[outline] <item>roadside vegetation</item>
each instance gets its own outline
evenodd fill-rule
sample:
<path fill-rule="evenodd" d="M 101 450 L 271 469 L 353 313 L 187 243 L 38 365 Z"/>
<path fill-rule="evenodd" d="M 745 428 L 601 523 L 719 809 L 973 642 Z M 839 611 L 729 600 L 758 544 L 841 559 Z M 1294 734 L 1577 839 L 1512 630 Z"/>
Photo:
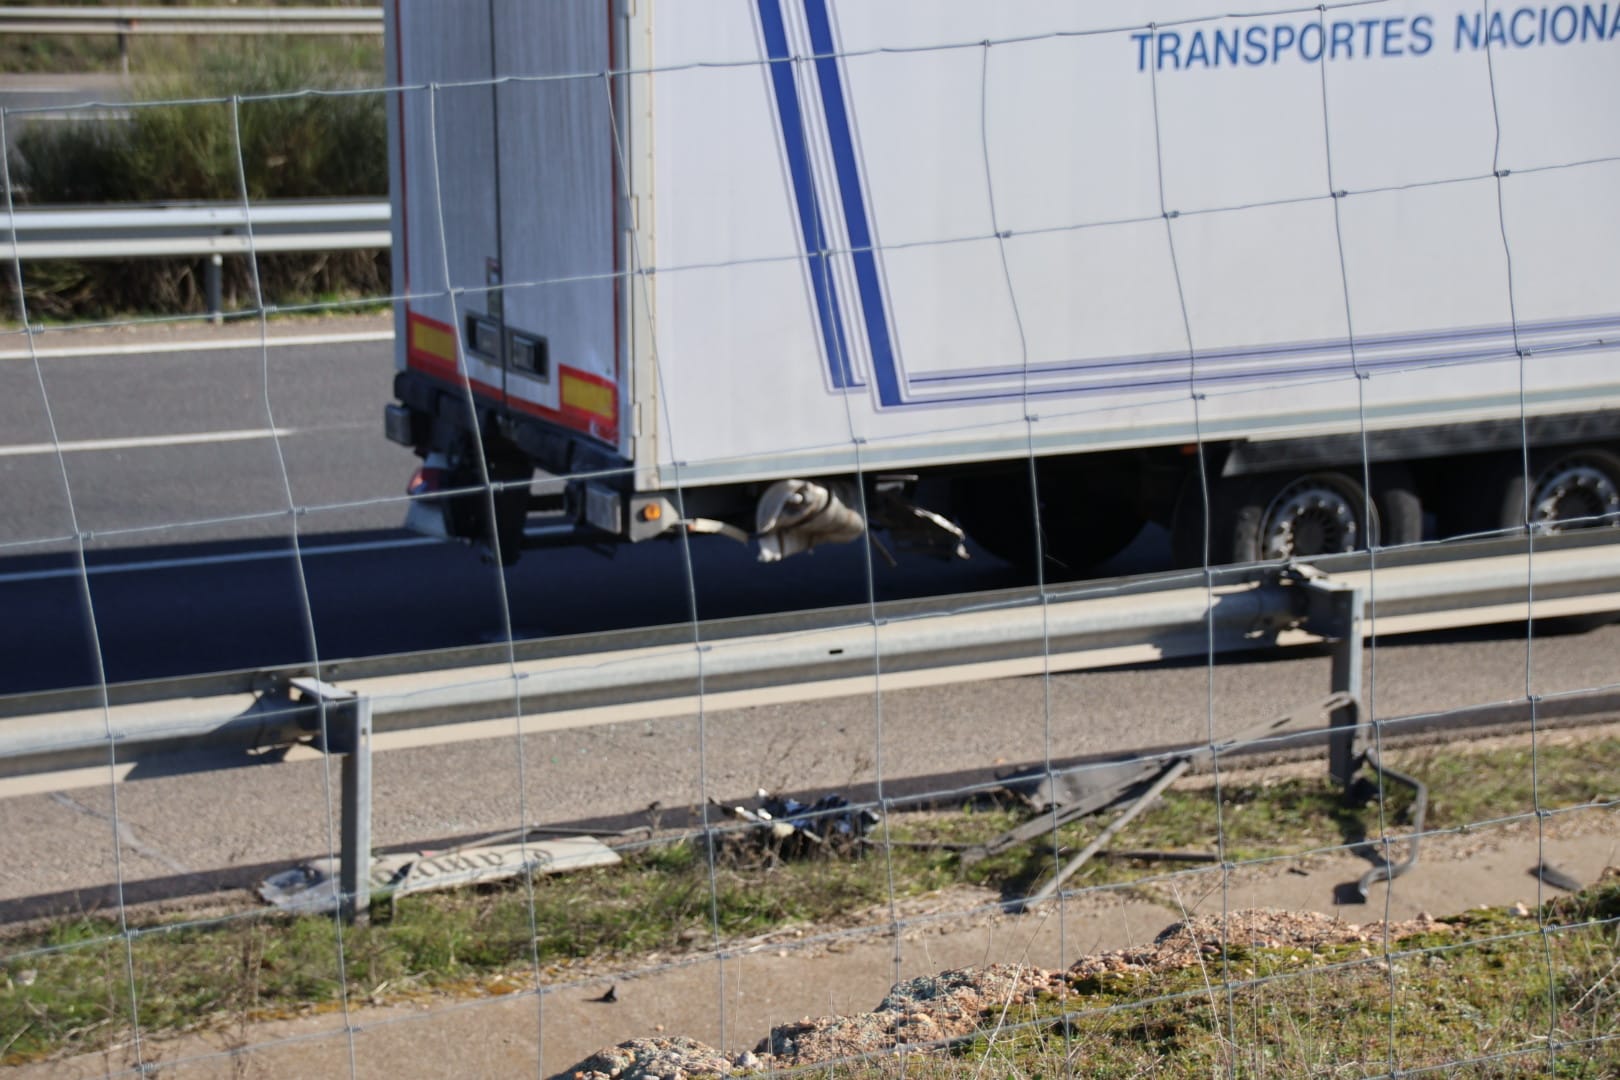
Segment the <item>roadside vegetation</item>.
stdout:
<path fill-rule="evenodd" d="M 205 44 L 141 42 L 146 61 L 132 82 L 135 100 L 124 117 L 28 123 L 24 114 L 10 119 L 18 129 L 8 165 L 18 206 L 230 201 L 249 199 L 382 198 L 387 196 L 385 102 L 382 94 L 314 95 L 296 91 L 373 88 L 383 83 L 382 49 L 377 38 L 209 40 Z M 142 259 L 28 262 L 23 271 L 30 321 L 108 319 L 137 314 L 169 316 L 202 313 L 207 303 L 201 259 Z M 261 255 L 260 272 L 267 302 L 278 306 L 388 295 L 388 260 L 386 251 Z M 223 266 L 223 307 L 227 312 L 253 308 L 252 272 L 245 257 L 229 256 Z M 290 95 L 240 104 L 240 163 L 231 96 Z M 15 277 L 9 267 L 4 277 L 6 319 L 16 318 Z"/>
<path fill-rule="evenodd" d="M 865 843 L 798 859 L 749 830 L 716 834 L 712 866 L 703 836 L 663 838 L 622 848 L 623 865 L 534 880 L 533 895 L 523 882 L 377 901 L 370 926 L 344 928 L 341 955 L 332 918 L 251 912 L 207 923 L 162 922 L 131 929 L 128 950 L 115 918 L 91 912 L 0 943 L 0 1062 L 9 1064 L 106 1047 L 127 1036 L 132 984 L 144 1034 L 229 1025 L 336 1008 L 344 994 L 357 1003 L 519 992 L 534 987 L 537 967 L 548 984 L 611 968 L 642 966 L 728 946 L 885 925 L 891 879 L 901 901 L 951 887 L 983 887 L 950 900 L 953 907 L 1021 898 L 1052 873 L 1056 858 L 1050 837 L 968 865 L 959 846 L 988 840 L 1028 815 L 1005 804 L 981 804 L 894 814 Z M 1588 918 L 1611 922 L 1562 935 L 1547 949 L 1538 936 L 1434 953 L 1402 964 L 1400 1026 L 1420 1042 L 1400 1052 L 1457 1054 L 1510 1021 L 1546 1034 L 1547 979 L 1575 1017 L 1602 1001 L 1616 1019 L 1616 985 L 1593 989 L 1620 959 L 1620 885 L 1613 883 L 1583 899 Z M 1232 779 L 1219 787 L 1228 861 L 1290 856 L 1404 832 L 1403 807 L 1392 790 L 1383 807 L 1349 808 L 1315 771 L 1283 780 Z M 1359 968 L 1234 993 L 1235 1012 L 1251 1029 L 1250 1050 L 1270 1039 L 1289 1054 L 1330 1056 L 1339 1039 L 1375 1040 L 1388 1034 L 1388 975 Z M 1138 1010 L 1098 1012 L 1054 1044 L 1049 1025 L 1030 1027 L 1016 1044 L 1019 1054 L 1070 1053 L 1080 1039 L 1124 1041 L 1133 1068 L 1185 1049 L 1188 1074 L 1206 1075 L 1222 1048 L 1220 1028 L 1210 1027 L 1209 996 L 1189 973 L 1152 983 L 1152 994 L 1169 997 Z M 1442 830 L 1533 812 L 1531 756 L 1524 746 L 1474 752 L 1419 750 L 1390 760 L 1432 785 L 1427 829 Z M 1543 810 L 1601 803 L 1592 812 L 1614 820 L 1620 737 L 1540 747 L 1535 793 Z M 1118 848 L 1208 854 L 1217 833 L 1215 791 L 1206 778 L 1175 789 L 1116 838 Z M 1166 875 L 1219 872 L 1207 866 L 1188 871 L 1154 859 L 1095 859 L 1067 888 L 1116 885 L 1159 900 Z M 1522 912 L 1448 920 L 1473 939 L 1537 926 Z M 1127 979 L 1081 988 L 1097 1005 L 1123 1005 L 1150 988 Z M 1058 845 L 1071 854 L 1108 824 L 1107 813 L 1063 828 Z M 1230 956 L 1250 970 L 1306 963 L 1296 956 Z M 1281 1060 L 1244 1064 L 1248 1072 L 1289 1071 Z M 1558 907 L 1558 921 L 1578 921 Z"/>
<path fill-rule="evenodd" d="M 1074 981 L 1071 995 L 993 1011 L 982 1018 L 982 1032 L 935 1055 L 885 1059 L 836 1071 L 849 1077 L 959 1080 L 967 1067 L 1005 1077 L 1169 1078 L 1399 1075 L 1424 1071 L 1484 1078 L 1550 1076 L 1596 1080 L 1620 1075 L 1620 988 L 1613 981 L 1620 954 L 1620 875 L 1595 887 L 1548 903 L 1527 917 L 1505 909 L 1480 909 L 1439 920 L 1433 931 L 1402 939 L 1389 952 L 1354 944 L 1310 947 L 1208 947 L 1201 964 L 1164 971 L 1109 972 Z M 1221 971 L 1230 972 L 1231 987 L 1221 984 Z"/>

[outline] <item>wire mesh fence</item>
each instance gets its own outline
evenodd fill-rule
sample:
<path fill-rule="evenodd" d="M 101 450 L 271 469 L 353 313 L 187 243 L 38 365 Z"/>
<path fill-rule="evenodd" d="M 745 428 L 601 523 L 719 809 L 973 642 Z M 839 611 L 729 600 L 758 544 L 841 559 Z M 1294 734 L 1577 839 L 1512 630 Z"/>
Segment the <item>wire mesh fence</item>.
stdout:
<path fill-rule="evenodd" d="M 1193 0 L 1138 13 L 762 0 L 713 9 L 490 3 L 389 9 L 385 87 L 129 104 L 201 118 L 229 134 L 242 206 L 268 163 L 247 158 L 290 99 L 371 98 L 387 113 L 394 226 L 390 293 L 280 304 L 247 259 L 252 304 L 223 332 L 165 313 L 44 326 L 28 310 L 29 264 L 13 259 L 15 320 L 0 334 L 4 471 L 17 508 L 0 535 L 12 724 L 51 692 L 100 727 L 96 770 L 6 776 L 0 1056 L 43 1075 L 377 1073 L 674 1075 L 814 1071 L 1111 1075 L 1609 1075 L 1617 1069 L 1615 815 L 1615 639 L 1612 597 L 1550 587 L 1538 567 L 1620 523 L 1614 186 L 1620 142 L 1604 110 L 1619 22 L 1609 5 L 1509 8 L 1362 2 L 1221 12 Z M 274 672 L 254 690 L 310 717 L 297 745 L 266 731 L 245 753 L 152 757 L 134 744 L 131 702 L 177 726 L 196 707 L 173 679 L 223 669 Z M 1465 618 L 1399 613 L 1400 584 L 1492 539 L 1517 576 Z M 1228 613 L 1267 586 L 1302 593 L 1354 563 L 1357 604 L 1329 633 L 1299 610 L 1264 610 L 1237 652 Z M 1012 621 L 973 631 L 983 654 L 943 676 L 905 650 L 906 632 L 978 616 L 1017 618 L 1041 646 L 1002 654 Z M 753 634 L 802 658 L 803 688 L 773 696 L 737 674 Z M 1068 610 L 1114 604 L 1118 638 L 1075 646 Z M 1190 589 L 1198 602 L 1177 638 L 1129 618 Z M 656 625 L 662 636 L 577 641 L 567 634 Z M 376 718 L 419 706 L 436 718 L 374 729 Z M 407 654 L 364 678 L 359 652 Z M 1322 749 L 1335 733 L 1353 754 L 1328 771 Z M 622 693 L 578 685 L 622 671 Z"/>

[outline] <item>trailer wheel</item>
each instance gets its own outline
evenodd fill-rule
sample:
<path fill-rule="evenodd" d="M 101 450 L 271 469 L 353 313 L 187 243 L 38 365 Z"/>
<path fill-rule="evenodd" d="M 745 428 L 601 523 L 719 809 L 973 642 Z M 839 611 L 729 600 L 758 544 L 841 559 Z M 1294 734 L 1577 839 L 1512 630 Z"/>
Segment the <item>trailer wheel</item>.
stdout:
<path fill-rule="evenodd" d="M 1528 509 L 1528 525 L 1539 533 L 1558 533 L 1583 528 L 1620 525 L 1620 457 L 1600 448 L 1562 449 L 1532 457 L 1528 501 L 1525 471 L 1517 461 L 1510 464 L 1503 482 L 1498 524 L 1503 530 L 1523 530 Z"/>
<path fill-rule="evenodd" d="M 1422 509 L 1409 473 L 1401 466 L 1384 466 L 1373 472 L 1374 494 L 1370 507 L 1361 482 L 1346 472 L 1326 470 L 1302 474 L 1278 474 L 1222 479 L 1213 484 L 1210 494 L 1212 526 L 1209 539 L 1210 565 L 1272 561 L 1364 550 L 1370 545 L 1388 547 L 1415 543 L 1422 538 Z M 1190 478 L 1177 514 L 1174 541 L 1179 563 L 1198 566 L 1203 560 L 1203 500 L 1197 478 Z"/>

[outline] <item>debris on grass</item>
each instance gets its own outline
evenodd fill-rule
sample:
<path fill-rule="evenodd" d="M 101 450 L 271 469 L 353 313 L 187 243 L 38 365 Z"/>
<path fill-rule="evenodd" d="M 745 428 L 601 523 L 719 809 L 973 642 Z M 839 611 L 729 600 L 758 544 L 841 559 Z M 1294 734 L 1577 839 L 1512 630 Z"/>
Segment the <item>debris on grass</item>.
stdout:
<path fill-rule="evenodd" d="M 761 827 L 756 835 L 767 836 L 775 852 L 785 857 L 801 857 L 830 845 L 839 850 L 856 850 L 859 841 L 867 836 L 883 819 L 869 807 L 854 807 L 842 794 L 830 793 L 811 803 L 805 803 L 791 797 L 772 794 L 760 788 L 755 795 L 759 805 L 753 808 L 738 805 L 731 810 L 738 819 Z"/>
<path fill-rule="evenodd" d="M 444 850 L 375 856 L 370 867 L 373 895 L 399 898 L 409 894 L 512 879 L 528 874 L 555 874 L 620 863 L 620 855 L 592 836 L 577 836 L 520 843 L 475 843 Z M 257 890 L 262 899 L 285 911 L 308 914 L 333 912 L 339 907 L 338 864 L 334 859 L 321 859 L 273 874 Z"/>

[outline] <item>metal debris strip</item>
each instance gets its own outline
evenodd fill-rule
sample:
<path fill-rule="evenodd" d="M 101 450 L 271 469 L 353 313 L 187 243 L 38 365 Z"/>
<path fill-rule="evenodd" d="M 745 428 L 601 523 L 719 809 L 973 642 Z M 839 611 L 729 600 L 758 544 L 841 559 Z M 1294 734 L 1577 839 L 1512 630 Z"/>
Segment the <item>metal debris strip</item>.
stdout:
<path fill-rule="evenodd" d="M 968 865 L 1046 835 L 1067 824 L 1115 806 L 1147 786 L 1154 799 L 1168 784 L 1159 785 L 1165 774 L 1184 762 L 1171 781 L 1191 767 L 1236 747 L 1270 737 L 1294 723 L 1298 713 L 1290 713 L 1253 726 L 1214 746 L 1199 746 L 1165 757 L 1143 757 L 1083 765 L 1063 770 L 1031 767 L 1001 777 L 1002 787 L 1036 811 L 1035 816 L 987 842 L 962 849 L 960 859 Z M 1317 708 L 1325 714 L 1347 707 L 1347 695 L 1337 691 L 1324 698 Z M 1102 854 L 1102 846 L 1129 819 L 1118 821 L 1094 844 L 1090 855 Z M 1133 818 L 1146 803 L 1126 812 Z"/>
<path fill-rule="evenodd" d="M 1159 768 L 1152 759 L 1130 759 L 1057 772 L 1040 769 L 1023 770 L 1003 779 L 1003 787 L 1023 799 L 1037 814 L 1018 826 L 984 843 L 963 849 L 960 858 L 965 866 L 1049 834 L 1054 829 L 1113 806 L 1142 784 L 1150 782 Z"/>
<path fill-rule="evenodd" d="M 430 851 L 376 856 L 371 860 L 370 882 L 373 895 L 381 894 L 396 899 L 409 894 L 517 878 L 526 874 L 556 874 L 621 863 L 620 855 L 592 836 L 576 836 L 530 842 L 478 843 L 437 852 Z M 328 913 L 337 909 L 341 901 L 336 859 L 318 859 L 278 873 L 265 880 L 258 889 L 260 897 L 282 910 L 300 913 Z"/>
<path fill-rule="evenodd" d="M 1382 807 L 1386 800 L 1386 783 L 1391 782 L 1408 787 L 1414 793 L 1410 811 L 1410 833 L 1407 857 L 1399 862 L 1392 862 L 1384 855 L 1355 885 L 1360 902 L 1367 902 L 1372 884 L 1393 880 L 1409 871 L 1416 865 L 1419 855 L 1419 838 L 1424 830 L 1428 797 L 1428 787 L 1418 779 L 1384 765 L 1374 750 L 1369 749 L 1360 756 L 1360 764 L 1366 766 L 1377 779 L 1376 783 L 1363 779 L 1357 781 L 1347 792 L 1347 800 L 1365 802 L 1377 799 Z M 1340 889 L 1341 897 L 1352 902 L 1357 898 Z M 1387 852 L 1387 835 L 1384 843 Z"/>
<path fill-rule="evenodd" d="M 1190 757 L 1180 757 L 1163 768 L 1151 786 L 1128 806 L 1079 853 L 1062 866 L 1049 882 L 1025 900 L 1022 908 L 1029 910 L 1049 900 L 1059 892 L 1063 883 L 1111 841 L 1115 835 L 1158 799 L 1162 793 L 1191 767 Z"/>

